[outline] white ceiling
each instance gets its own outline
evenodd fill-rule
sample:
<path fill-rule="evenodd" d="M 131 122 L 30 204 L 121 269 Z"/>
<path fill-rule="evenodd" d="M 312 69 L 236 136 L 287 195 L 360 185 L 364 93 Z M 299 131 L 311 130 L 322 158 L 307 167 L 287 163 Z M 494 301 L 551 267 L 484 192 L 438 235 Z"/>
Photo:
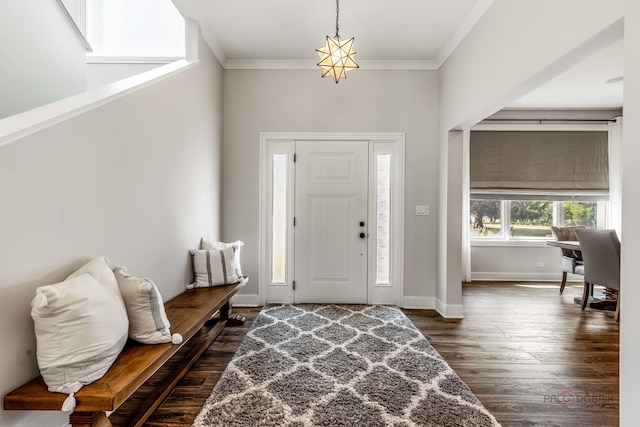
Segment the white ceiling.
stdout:
<path fill-rule="evenodd" d="M 623 102 L 623 82 L 618 79 L 624 75 L 624 42 L 621 40 L 593 54 L 572 68 L 516 101 L 506 107 L 512 109 L 609 109 L 622 108 Z"/>
<path fill-rule="evenodd" d="M 314 50 L 323 45 L 325 36 L 335 35 L 336 4 L 333 0 L 172 0 L 182 14 L 199 22 L 203 36 L 225 68 L 261 68 L 306 69 L 316 68 L 317 58 Z M 341 0 L 340 5 L 340 35 L 343 39 L 355 37 L 354 48 L 357 61 L 362 69 L 438 69 L 491 4 L 493 0 Z M 549 109 L 570 108 L 575 109 L 618 108 L 622 106 L 622 83 L 605 84 L 607 80 L 623 75 L 623 44 L 620 42 L 588 58 L 550 82 L 511 104 L 506 108 L 531 109 Z"/>
<path fill-rule="evenodd" d="M 247 61 L 309 61 L 311 67 L 318 61 L 314 50 L 324 44 L 325 36 L 335 36 L 336 14 L 336 0 L 172 0 L 181 13 L 201 23 L 205 38 L 226 68 Z M 416 66 L 437 68 L 480 17 L 493 0 L 341 0 L 339 25 L 341 39 L 355 37 L 354 47 L 357 62 L 378 61 L 417 61 Z"/>

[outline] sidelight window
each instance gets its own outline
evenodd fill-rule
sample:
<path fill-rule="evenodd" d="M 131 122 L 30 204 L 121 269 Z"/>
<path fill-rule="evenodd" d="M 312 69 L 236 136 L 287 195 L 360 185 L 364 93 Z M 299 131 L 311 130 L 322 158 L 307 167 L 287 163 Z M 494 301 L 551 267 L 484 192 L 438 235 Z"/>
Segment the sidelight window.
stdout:
<path fill-rule="evenodd" d="M 287 154 L 274 154 L 272 161 L 273 180 L 272 185 L 272 213 L 271 217 L 272 221 L 272 283 L 286 283 L 286 256 L 287 246 L 286 242 L 287 230 Z"/>
<path fill-rule="evenodd" d="M 391 199 L 391 154 L 378 154 L 376 160 L 376 256 L 376 284 L 383 284 L 388 285 L 390 282 L 390 259 Z"/>

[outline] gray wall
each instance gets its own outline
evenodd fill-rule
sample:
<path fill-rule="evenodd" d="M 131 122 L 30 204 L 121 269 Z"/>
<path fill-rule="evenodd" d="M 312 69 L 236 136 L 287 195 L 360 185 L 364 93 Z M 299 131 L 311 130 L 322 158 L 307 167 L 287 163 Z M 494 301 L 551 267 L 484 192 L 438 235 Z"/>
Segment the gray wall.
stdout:
<path fill-rule="evenodd" d="M 637 327 L 640 323 L 640 312 L 637 308 L 637 303 L 640 299 L 640 286 L 637 286 L 638 264 L 640 257 L 640 222 L 637 218 L 640 211 L 640 193 L 637 186 L 640 181 L 640 168 L 637 163 L 640 158 L 640 86 L 640 3 L 636 0 L 625 0 L 625 37 L 624 130 L 622 149 L 622 234 L 623 240 L 621 252 L 621 291 L 620 295 L 621 311 L 620 344 L 620 426 L 634 426 L 640 417 L 640 407 L 638 403 L 640 392 L 638 388 L 640 381 L 640 343 Z"/>
<path fill-rule="evenodd" d="M 203 235 L 215 239 L 219 238 L 221 133 L 222 103 L 222 69 L 209 51 L 203 50 L 200 64 L 81 114 L 0 147 L 0 313 L 2 344 L 0 348 L 0 395 L 4 394 L 37 375 L 35 339 L 29 305 L 37 286 L 54 283 L 61 280 L 92 256 L 105 255 L 116 265 L 125 265 L 132 274 L 151 278 L 158 286 L 164 298 L 168 299 L 183 291 L 191 275 L 188 249 L 196 246 Z M 1 410 L 0 426 L 62 426 L 67 414 Z"/>
<path fill-rule="evenodd" d="M 63 12 L 55 0 L 0 1 L 0 4 L 0 73 L 0 119 L 85 91 L 85 48 L 67 20 Z"/>
<path fill-rule="evenodd" d="M 437 72 L 419 71 L 355 71 L 345 80 L 336 85 L 332 80 L 320 78 L 320 70 L 280 71 L 258 70 L 225 70 L 224 81 L 223 207 L 223 237 L 227 240 L 243 240 L 245 244 L 242 253 L 243 270 L 254 278 L 242 292 L 248 294 L 258 294 L 259 182 L 259 132 L 406 132 L 405 278 L 404 293 L 409 296 L 434 297 L 436 245 L 436 215 L 415 217 L 415 205 L 432 205 L 436 202 L 437 180 L 436 134 L 437 116 Z"/>

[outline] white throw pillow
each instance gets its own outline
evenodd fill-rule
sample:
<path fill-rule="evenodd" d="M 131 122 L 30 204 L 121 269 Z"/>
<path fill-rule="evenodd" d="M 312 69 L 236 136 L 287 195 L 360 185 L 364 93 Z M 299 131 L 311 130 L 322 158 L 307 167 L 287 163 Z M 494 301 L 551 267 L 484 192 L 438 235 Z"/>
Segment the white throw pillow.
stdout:
<path fill-rule="evenodd" d="M 239 282 L 240 278 L 236 274 L 234 264 L 238 246 L 232 246 L 226 249 L 206 250 L 191 250 L 192 261 L 195 280 L 193 284 L 188 287 L 192 288 L 194 287 L 198 288 L 225 285 Z"/>
<path fill-rule="evenodd" d="M 63 282 L 39 287 L 31 304 L 37 344 L 37 360 L 42 376 L 50 391 L 71 394 L 62 410 L 72 410 L 75 405 L 73 394 L 83 386 L 101 378 L 120 354 L 127 340 L 128 330 L 128 321 L 125 307 L 118 288 L 98 281 L 95 277 L 88 273 L 73 274 Z M 103 261 L 98 261 L 91 265 L 99 265 Z M 105 282 L 110 282 L 107 273 Z"/>
<path fill-rule="evenodd" d="M 140 278 L 129 275 L 124 267 L 119 267 L 114 270 L 115 277 L 126 307 L 129 320 L 129 338 L 145 344 L 154 344 L 172 342 L 177 345 L 182 342 L 181 334 L 170 335 L 170 324 L 167 318 L 162 297 L 155 284 L 150 279 Z"/>
<path fill-rule="evenodd" d="M 201 237 L 200 246 L 200 250 L 225 249 L 233 246 L 237 246 L 236 256 L 234 264 L 235 271 L 238 278 L 245 277 L 242 273 L 240 259 L 241 248 L 245 244 L 239 240 L 232 242 L 228 243 L 222 242 L 211 242 Z"/>
<path fill-rule="evenodd" d="M 99 256 L 90 260 L 77 270 L 68 276 L 66 280 L 84 274 L 89 274 L 101 284 L 113 288 L 117 290 L 118 286 L 116 279 L 112 270 L 109 266 L 109 260 L 104 256 Z"/>

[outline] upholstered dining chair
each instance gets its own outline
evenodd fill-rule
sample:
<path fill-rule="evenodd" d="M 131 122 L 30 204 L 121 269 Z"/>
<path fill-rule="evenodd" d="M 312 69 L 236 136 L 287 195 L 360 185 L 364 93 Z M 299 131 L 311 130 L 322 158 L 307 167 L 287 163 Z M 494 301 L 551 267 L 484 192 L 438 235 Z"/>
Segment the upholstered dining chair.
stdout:
<path fill-rule="evenodd" d="M 582 310 L 586 307 L 589 296 L 593 291 L 593 286 L 596 284 L 611 289 L 618 290 L 618 299 L 614 319 L 619 322 L 620 300 L 620 251 L 621 245 L 615 230 L 609 229 L 577 229 L 575 231 L 579 241 L 584 262 L 584 289 L 582 303 Z"/>
<path fill-rule="evenodd" d="M 583 262 L 581 253 L 578 251 L 562 248 L 562 272 L 563 272 L 560 290 L 560 294 L 562 294 L 566 285 L 567 277 L 568 273 L 583 275 L 584 271 L 581 266 Z M 576 235 L 575 230 L 579 228 L 584 228 L 583 226 L 567 227 L 561 227 L 551 226 L 552 232 L 557 241 L 577 241 L 578 239 Z"/>

